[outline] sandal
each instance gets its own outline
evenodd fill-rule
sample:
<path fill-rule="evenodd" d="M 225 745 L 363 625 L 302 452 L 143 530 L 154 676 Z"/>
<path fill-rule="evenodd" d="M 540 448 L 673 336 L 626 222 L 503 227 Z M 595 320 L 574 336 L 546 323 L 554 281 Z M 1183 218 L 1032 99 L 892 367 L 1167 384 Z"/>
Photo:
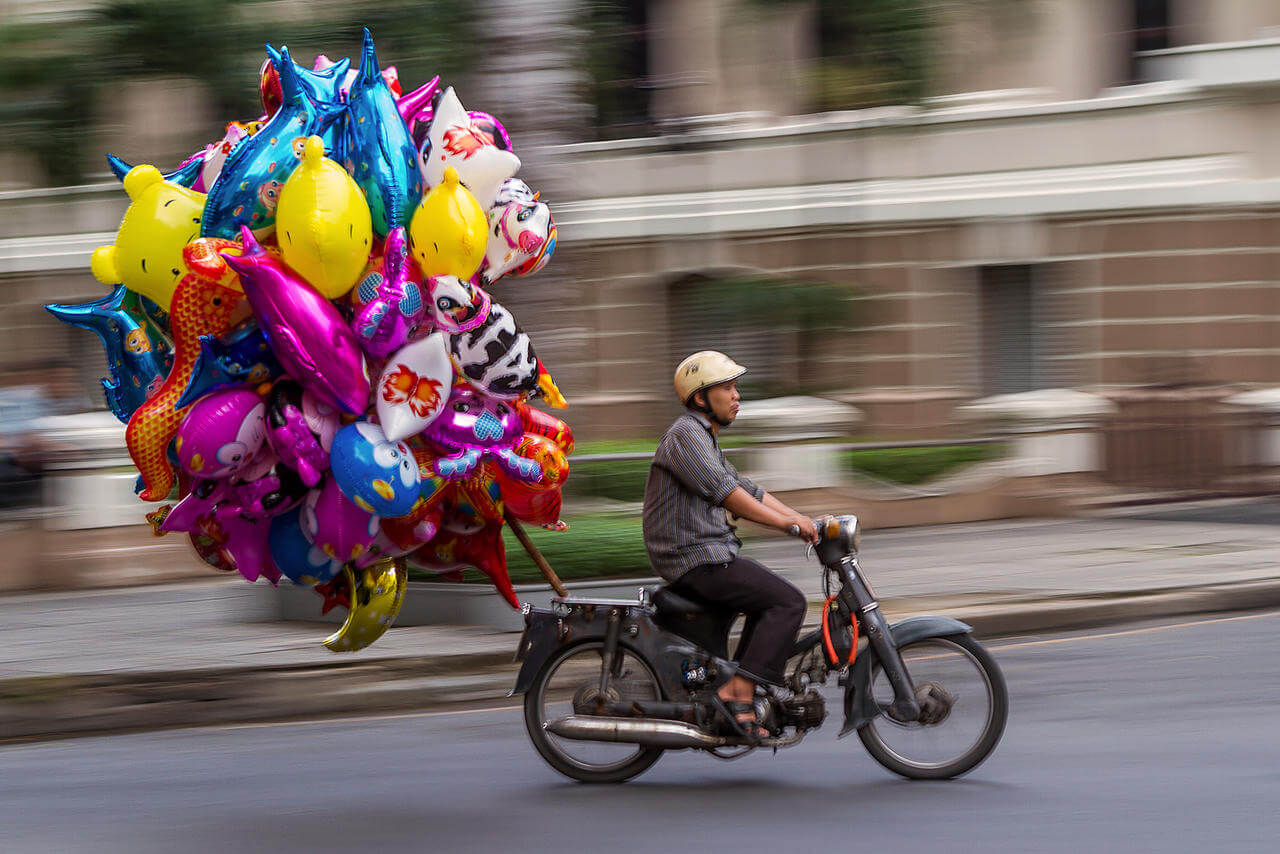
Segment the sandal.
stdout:
<path fill-rule="evenodd" d="M 737 736 L 747 742 L 754 744 L 770 736 L 769 732 L 762 726 L 754 703 L 738 701 L 725 701 L 713 694 L 711 703 L 727 724 L 727 734 Z"/>

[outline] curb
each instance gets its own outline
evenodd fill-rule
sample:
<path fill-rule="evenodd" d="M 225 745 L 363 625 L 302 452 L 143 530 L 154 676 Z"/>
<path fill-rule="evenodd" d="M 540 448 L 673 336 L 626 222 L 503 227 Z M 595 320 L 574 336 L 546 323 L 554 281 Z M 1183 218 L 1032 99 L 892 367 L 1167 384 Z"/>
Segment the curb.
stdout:
<path fill-rule="evenodd" d="M 368 659 L 320 665 L 122 673 L 118 675 L 58 675 L 0 680 L 0 743 L 132 731 L 442 709 L 504 700 L 515 676 L 514 636 L 509 648 L 483 653 Z M 1095 627 L 1139 620 L 1280 606 L 1280 578 L 1258 581 L 1093 595 L 964 602 L 940 597 L 907 597 L 883 602 L 891 620 L 911 614 L 929 613 L 954 617 L 971 625 L 980 637 L 989 638 Z"/>

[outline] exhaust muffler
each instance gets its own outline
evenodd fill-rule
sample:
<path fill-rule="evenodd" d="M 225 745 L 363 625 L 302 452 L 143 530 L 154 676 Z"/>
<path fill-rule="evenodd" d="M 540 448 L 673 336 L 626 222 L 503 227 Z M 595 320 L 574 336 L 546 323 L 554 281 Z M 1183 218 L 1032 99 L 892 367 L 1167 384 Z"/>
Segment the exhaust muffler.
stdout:
<path fill-rule="evenodd" d="M 560 737 L 577 740 L 634 743 L 644 746 L 674 749 L 685 748 L 712 748 L 726 745 L 726 738 L 707 733 L 690 724 L 678 721 L 575 715 L 570 715 L 547 722 L 543 727 L 549 732 Z"/>

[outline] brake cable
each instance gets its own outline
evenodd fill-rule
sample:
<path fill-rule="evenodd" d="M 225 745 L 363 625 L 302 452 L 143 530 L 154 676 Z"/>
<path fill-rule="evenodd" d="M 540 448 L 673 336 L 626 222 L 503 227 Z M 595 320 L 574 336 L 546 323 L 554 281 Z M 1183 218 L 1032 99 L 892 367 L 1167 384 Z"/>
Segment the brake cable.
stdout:
<path fill-rule="evenodd" d="M 830 594 L 830 571 L 824 574 L 824 592 L 829 594 L 825 600 L 821 619 L 822 635 L 827 658 L 832 666 L 846 667 L 853 664 L 857 653 L 859 635 L 856 615 L 851 615 L 850 620 L 852 633 L 851 648 L 846 662 L 840 665 L 831 636 L 831 629 L 829 618 L 832 602 L 838 598 L 838 593 Z"/>

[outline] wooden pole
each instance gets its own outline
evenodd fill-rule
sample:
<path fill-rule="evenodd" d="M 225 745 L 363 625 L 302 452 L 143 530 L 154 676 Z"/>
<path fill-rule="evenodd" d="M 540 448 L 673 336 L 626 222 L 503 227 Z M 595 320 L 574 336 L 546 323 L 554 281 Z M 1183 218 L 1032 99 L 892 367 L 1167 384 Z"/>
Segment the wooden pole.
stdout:
<path fill-rule="evenodd" d="M 569 592 L 542 554 L 531 540 L 520 522 L 508 512 L 504 513 L 505 519 L 510 528 L 550 585 L 560 597 L 568 597 Z"/>

